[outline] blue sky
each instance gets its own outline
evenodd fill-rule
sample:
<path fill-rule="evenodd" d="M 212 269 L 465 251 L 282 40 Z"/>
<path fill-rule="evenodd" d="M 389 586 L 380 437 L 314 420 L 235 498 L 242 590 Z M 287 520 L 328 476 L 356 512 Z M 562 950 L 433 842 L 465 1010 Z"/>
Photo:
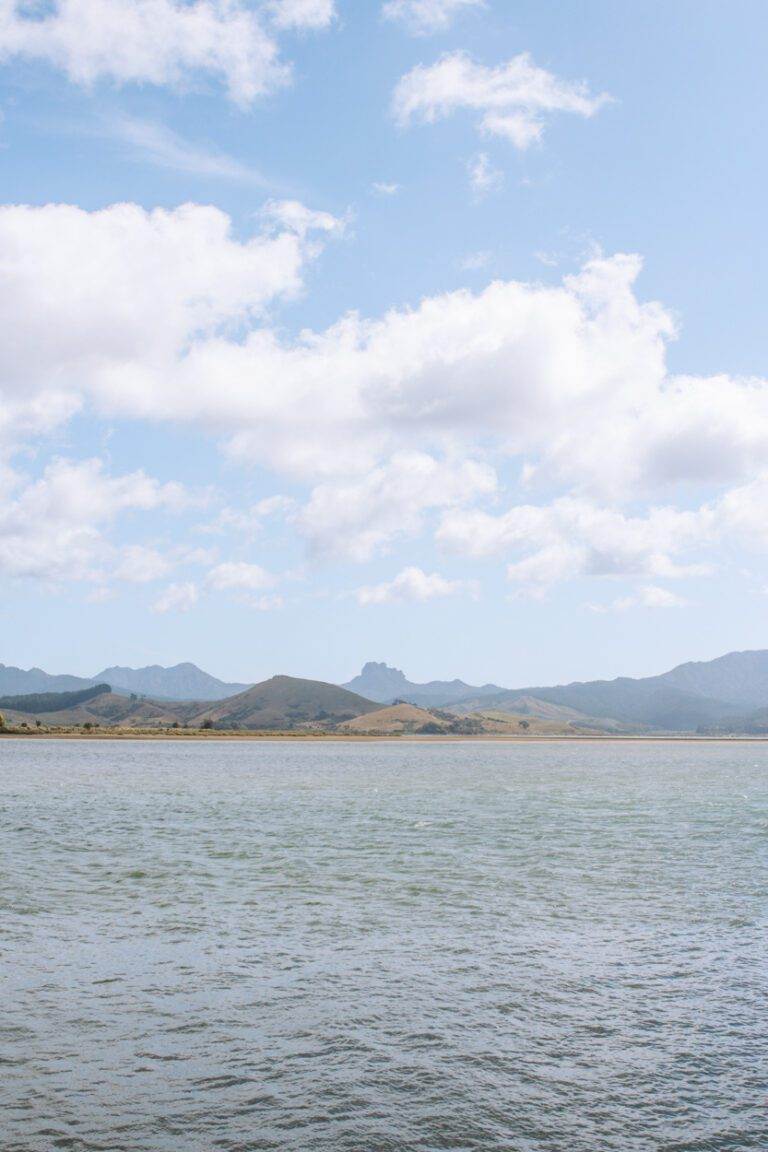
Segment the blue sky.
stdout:
<path fill-rule="evenodd" d="M 768 401 L 764 312 L 766 135 L 765 6 L 757 3 L 569 4 L 458 0 L 286 0 L 225 6 L 213 0 L 58 0 L 35 17 L 12 3 L 0 9 L 0 319 L 6 332 L 0 386 L 1 563 L 3 662 L 90 674 L 106 664 L 194 661 L 223 677 L 250 681 L 279 671 L 343 681 L 367 659 L 386 659 L 417 679 L 453 676 L 515 685 L 659 671 L 681 660 L 767 644 Z"/>

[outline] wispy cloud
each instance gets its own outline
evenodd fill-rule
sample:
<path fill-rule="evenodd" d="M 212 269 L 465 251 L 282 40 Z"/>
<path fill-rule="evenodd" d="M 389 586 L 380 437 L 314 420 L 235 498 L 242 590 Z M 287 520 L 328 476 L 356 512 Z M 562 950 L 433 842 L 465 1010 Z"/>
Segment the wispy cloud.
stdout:
<path fill-rule="evenodd" d="M 593 611 L 600 613 L 623 612 L 635 608 L 648 608 L 653 609 L 666 608 L 685 607 L 689 604 L 685 599 L 668 589 L 657 586 L 644 586 L 632 595 L 617 599 L 606 605 L 592 604 L 587 606 Z"/>
<path fill-rule="evenodd" d="M 393 182 L 387 182 L 377 181 L 372 184 L 372 190 L 378 195 L 388 197 L 396 195 L 400 190 L 400 185 Z"/>
<path fill-rule="evenodd" d="M 157 167 L 207 178 L 230 180 L 264 188 L 269 186 L 269 182 L 259 171 L 224 153 L 192 142 L 158 122 L 123 116 L 103 120 L 96 131 L 98 135 L 106 137 L 125 147 L 132 159 L 147 162 Z"/>
<path fill-rule="evenodd" d="M 503 173 L 493 166 L 487 153 L 481 152 L 469 160 L 466 165 L 471 188 L 475 199 L 480 199 L 489 194 L 500 190 L 504 180 Z"/>
<path fill-rule="evenodd" d="M 460 260 L 459 265 L 460 269 L 464 271 L 479 271 L 486 267 L 491 261 L 491 253 L 485 250 L 481 250 L 468 254 Z"/>

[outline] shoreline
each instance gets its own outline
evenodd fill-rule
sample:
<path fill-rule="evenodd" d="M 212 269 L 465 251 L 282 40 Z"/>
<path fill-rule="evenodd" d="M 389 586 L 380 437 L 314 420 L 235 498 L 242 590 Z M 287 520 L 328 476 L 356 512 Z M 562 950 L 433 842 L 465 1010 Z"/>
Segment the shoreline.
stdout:
<path fill-rule="evenodd" d="M 732 735 L 710 736 L 692 734 L 616 735 L 564 735 L 548 734 L 523 736 L 502 734 L 444 735 L 391 734 L 387 735 L 363 734 L 278 732 L 191 732 L 182 736 L 178 732 L 120 731 L 82 732 L 78 731 L 44 732 L 34 731 L 27 732 L 9 731 L 0 732 L 0 740 L 42 740 L 119 741 L 231 742 L 236 741 L 263 742 L 362 743 L 434 744 L 475 743 L 531 744 L 552 743 L 608 744 L 649 743 L 691 744 L 696 743 L 731 743 L 759 744 L 768 742 L 768 735 Z"/>

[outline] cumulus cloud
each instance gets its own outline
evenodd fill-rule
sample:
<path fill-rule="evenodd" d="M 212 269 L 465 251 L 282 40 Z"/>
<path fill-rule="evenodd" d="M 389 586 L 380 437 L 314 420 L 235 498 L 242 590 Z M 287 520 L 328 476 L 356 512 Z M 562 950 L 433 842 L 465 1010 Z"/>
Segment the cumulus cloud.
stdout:
<path fill-rule="evenodd" d="M 618 598 L 608 605 L 590 605 L 591 610 L 599 613 L 612 612 L 624 612 L 634 608 L 662 609 L 688 606 L 688 601 L 668 589 L 653 585 L 649 585 L 640 588 L 637 592 L 625 597 Z"/>
<path fill-rule="evenodd" d="M 403 128 L 415 122 L 433 123 L 464 109 L 478 114 L 478 127 L 482 134 L 502 137 L 522 151 L 541 139 L 546 120 L 555 113 L 568 113 L 590 118 L 607 103 L 610 98 L 605 94 L 593 95 L 584 81 L 566 81 L 534 64 L 529 54 L 523 53 L 496 67 L 488 67 L 473 60 L 465 51 L 446 53 L 433 65 L 418 65 L 399 80 L 393 96 L 393 112 L 396 120 Z"/>
<path fill-rule="evenodd" d="M 60 459 L 49 464 L 38 479 L 25 482 L 19 477 L 18 489 L 4 504 L 0 513 L 0 574 L 6 577 L 51 581 L 70 580 L 100 580 L 115 562 L 114 551 L 102 531 L 125 512 L 164 509 L 170 512 L 182 511 L 190 506 L 190 495 L 177 483 L 162 484 L 140 471 L 120 476 L 110 476 L 98 459 L 75 461 Z M 146 568 L 148 557 L 129 550 L 116 558 L 118 570 L 122 570 L 122 578 L 135 579 L 142 562 Z"/>
<path fill-rule="evenodd" d="M 205 526 L 204 531 L 214 533 L 237 533 L 246 537 L 251 537 L 261 532 L 266 521 L 289 514 L 294 509 L 295 499 L 279 494 L 270 497 L 266 497 L 243 509 L 227 506 L 223 508 L 214 522 Z"/>
<path fill-rule="evenodd" d="M 38 12 L 19 0 L 4 0 L 0 8 L 0 61 L 22 58 L 41 60 L 64 72 L 72 83 L 89 86 L 104 78 L 118 84 L 140 83 L 184 88 L 203 79 L 222 83 L 233 100 L 244 105 L 290 81 L 290 66 L 281 60 L 275 32 L 281 29 L 326 27 L 335 15 L 331 0 L 275 0 L 263 7 L 234 0 L 54 0 L 50 7 Z"/>
<path fill-rule="evenodd" d="M 336 17 L 336 9 L 334 0 L 267 0 L 266 9 L 271 15 L 275 24 L 281 29 L 323 29 L 329 27 Z"/>
<path fill-rule="evenodd" d="M 324 557 L 335 556 L 361 562 L 387 550 L 394 540 L 415 536 L 421 529 L 425 513 L 431 510 L 469 502 L 493 494 L 496 488 L 496 475 L 488 465 L 469 460 L 455 462 L 438 460 L 428 454 L 416 452 L 400 452 L 364 477 L 354 481 L 324 483 L 314 489 L 308 502 L 297 516 L 298 528 L 308 540 L 312 555 Z"/>
<path fill-rule="evenodd" d="M 447 31 L 456 17 L 464 11 L 472 8 L 476 9 L 485 7 L 485 0 L 386 0 L 382 8 L 382 14 L 386 19 L 400 23 L 413 35 L 427 35 Z"/>
<path fill-rule="evenodd" d="M 711 508 L 684 512 L 671 508 L 653 508 L 644 515 L 632 516 L 617 509 L 603 507 L 582 498 L 563 497 L 547 505 L 519 505 L 500 515 L 475 509 L 450 511 L 444 515 L 436 537 L 448 550 L 475 557 L 517 555 L 506 569 L 509 580 L 530 591 L 544 590 L 552 584 L 582 576 L 637 576 L 676 577 L 702 573 L 703 565 L 681 563 L 677 558 L 712 539 L 717 529 Z"/>
<path fill-rule="evenodd" d="M 268 322 L 268 306 L 299 292 L 318 237 L 334 233 L 334 217 L 271 205 L 267 231 L 237 240 L 226 214 L 197 206 L 149 212 L 129 204 L 94 212 L 54 205 L 0 208 L 0 323 L 8 336 L 0 347 L 0 443 L 37 424 L 45 432 L 86 403 L 104 414 L 195 424 L 226 439 L 231 456 L 313 482 L 362 477 L 401 452 L 476 456 L 479 445 L 523 464 L 530 484 L 559 484 L 612 502 L 681 484 L 725 484 L 753 479 L 768 451 L 768 390 L 764 380 L 670 375 L 665 351 L 677 328 L 668 309 L 639 297 L 634 286 L 642 265 L 636 256 L 596 257 L 556 285 L 497 280 L 476 293 L 466 289 L 427 298 L 414 308 L 393 309 L 377 320 L 350 314 L 322 332 L 304 332 L 294 341 L 278 335 Z"/>
<path fill-rule="evenodd" d="M 123 547 L 120 560 L 114 571 L 115 578 L 133 583 L 150 583 L 167 575 L 172 566 L 168 558 L 154 548 L 141 545 L 133 545 Z"/>
<path fill-rule="evenodd" d="M 193 205 L 147 211 L 131 203 L 92 212 L 66 205 L 0 207 L 0 326 L 7 335 L 0 350 L 0 442 L 34 425 L 39 416 L 48 427 L 74 413 L 88 393 L 100 407 L 138 416 L 156 386 L 155 376 L 180 363 L 191 343 L 264 316 L 269 303 L 298 294 L 307 262 L 319 253 L 316 235 L 333 231 L 333 218 L 325 213 L 302 212 L 300 204 L 270 202 L 266 230 L 242 240 L 235 238 L 229 218 L 216 208 Z"/>
<path fill-rule="evenodd" d="M 658 581 L 708 562 L 694 553 L 720 540 L 764 547 L 765 482 L 761 475 L 768 452 L 768 387 L 765 380 L 671 375 L 665 357 L 677 325 L 668 309 L 639 295 L 636 284 L 642 262 L 634 255 L 596 256 L 556 284 L 505 280 L 428 298 L 370 320 L 351 313 L 322 331 L 285 336 L 271 322 L 272 306 L 299 293 L 319 243 L 339 231 L 337 218 L 289 203 L 269 205 L 256 236 L 237 238 L 226 214 L 194 205 L 152 212 L 127 204 L 91 213 L 66 206 L 0 208 L 0 323 L 6 336 L 0 347 L 0 448 L 46 433 L 77 411 L 194 426 L 220 439 L 231 459 L 270 470 L 307 488 L 306 496 L 276 509 L 307 542 L 312 556 L 363 561 L 423 532 L 443 512 L 439 540 L 467 555 L 497 554 L 516 585 L 542 587 L 575 573 L 619 573 Z M 528 492 L 506 513 L 494 508 L 497 469 L 514 469 Z M 234 530 L 263 517 L 248 508 L 229 512 Z M 668 507 L 672 494 L 690 504 L 703 487 L 707 502 L 691 509 Z"/>
<path fill-rule="evenodd" d="M 154 613 L 163 614 L 174 611 L 187 612 L 197 603 L 199 596 L 198 589 L 193 582 L 171 583 L 156 600 L 152 606 Z"/>
<path fill-rule="evenodd" d="M 255 592 L 270 588 L 274 585 L 275 581 L 274 577 L 259 565 L 243 562 L 227 562 L 216 566 L 208 574 L 206 582 L 208 587 L 216 591 L 230 591 Z"/>
<path fill-rule="evenodd" d="M 408 602 L 425 602 L 431 599 L 455 595 L 467 592 L 476 593 L 475 583 L 458 580 L 450 580 L 437 573 L 428 574 L 418 567 L 412 566 L 404 569 L 391 581 L 358 588 L 355 593 L 358 603 L 364 606 Z"/>

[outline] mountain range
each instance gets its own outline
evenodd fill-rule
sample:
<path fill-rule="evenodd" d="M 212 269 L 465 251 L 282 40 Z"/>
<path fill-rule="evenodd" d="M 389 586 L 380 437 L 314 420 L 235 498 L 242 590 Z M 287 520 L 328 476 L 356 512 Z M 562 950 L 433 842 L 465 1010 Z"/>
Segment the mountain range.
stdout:
<path fill-rule="evenodd" d="M 604 728 L 607 721 L 637 729 L 651 729 L 675 732 L 715 729 L 732 730 L 734 722 L 752 723 L 751 712 L 768 708 L 768 649 L 731 653 L 707 662 L 688 662 L 654 677 L 575 682 L 565 685 L 502 689 L 489 684 L 475 689 L 461 681 L 435 681 L 422 685 L 409 682 L 401 671 L 381 664 L 366 664 L 360 675 L 346 686 L 387 704 L 399 699 L 412 704 L 449 707 L 466 715 L 497 711 L 575 723 L 593 722 L 595 727 Z"/>
<path fill-rule="evenodd" d="M 136 694 L 164 700 L 220 700 L 244 691 L 251 685 L 224 682 L 208 674 L 192 663 L 187 662 L 166 668 L 156 664 L 137 669 L 119 666 L 106 668 L 93 677 L 86 678 L 69 675 L 51 675 L 36 667 L 28 670 L 0 664 L 0 695 L 19 695 L 29 693 L 78 691 L 106 682 L 118 694 Z"/>
<path fill-rule="evenodd" d="M 435 706 L 444 706 L 471 698 L 479 698 L 503 693 L 504 689 L 492 684 L 487 684 L 481 687 L 474 687 L 458 679 L 447 681 L 436 680 L 421 684 L 410 682 L 402 671 L 389 666 L 384 663 L 368 662 L 364 666 L 360 674 L 342 687 L 378 702 L 390 704 L 400 700 L 418 705 L 431 704 Z"/>
<path fill-rule="evenodd" d="M 352 730 L 376 730 L 375 724 L 452 726 L 453 731 L 496 731 L 512 722 L 525 731 L 682 732 L 768 732 L 768 650 L 733 652 L 711 661 L 682 664 L 661 675 L 511 689 L 489 684 L 477 687 L 460 680 L 411 683 L 402 671 L 374 661 L 365 665 L 360 674 L 343 686 L 279 675 L 254 686 L 219 681 L 192 664 L 136 669 L 117 667 L 103 670 L 97 677 L 51 676 L 36 668 L 25 671 L 0 665 L 0 693 L 3 711 L 14 717 L 44 716 L 46 723 L 103 723 L 208 726 L 265 730 L 316 727 L 330 729 L 361 717 L 372 717 L 362 725 L 354 724 Z M 374 713 L 399 702 L 429 711 L 431 719 L 402 714 L 375 719 Z"/>

